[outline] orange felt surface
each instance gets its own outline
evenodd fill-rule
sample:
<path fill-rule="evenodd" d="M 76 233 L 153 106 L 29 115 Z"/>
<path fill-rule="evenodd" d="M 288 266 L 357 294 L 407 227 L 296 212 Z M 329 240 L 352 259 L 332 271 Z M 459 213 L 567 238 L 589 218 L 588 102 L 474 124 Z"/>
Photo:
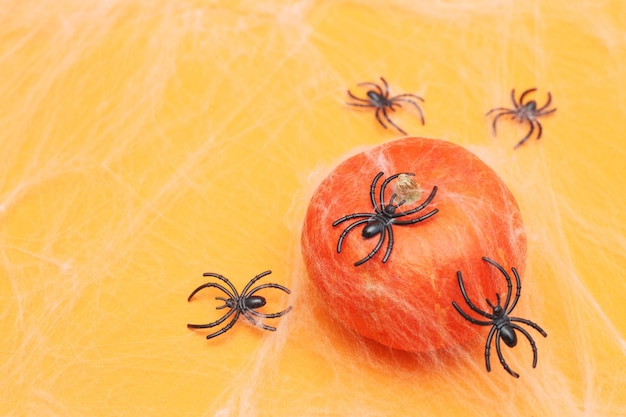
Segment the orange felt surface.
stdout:
<path fill-rule="evenodd" d="M 442 1 L 233 1 L 157 0 L 99 1 L 60 0 L 43 6 L 35 0 L 6 0 L 0 15 L 0 141 L 3 159 L 0 169 L 0 416 L 196 415 L 221 416 L 486 416 L 626 416 L 626 283 L 626 188 L 624 179 L 626 100 L 626 7 L 619 1 L 580 2 Z M 330 317 L 309 286 L 300 255 L 300 227 L 312 190 L 338 161 L 355 150 L 399 137 L 398 131 L 382 128 L 369 111 L 345 107 L 346 89 L 381 76 L 389 80 L 393 94 L 414 93 L 424 97 L 425 127 L 410 108 L 398 109 L 391 117 L 410 134 L 445 139 L 470 148 L 498 172 L 519 200 L 530 245 L 522 298 L 516 313 L 541 323 L 550 336 L 537 342 L 540 356 L 536 370 L 530 366 L 531 350 L 525 343 L 505 354 L 522 376 L 514 381 L 495 361 L 492 373 L 485 373 L 482 345 L 462 354 L 419 357 L 397 353 L 355 339 Z M 273 334 L 238 322 L 228 333 L 209 341 L 184 325 L 219 318 L 211 293 L 187 303 L 189 292 L 206 281 L 202 272 L 220 272 L 241 289 L 253 276 L 270 268 L 273 272 L 267 280 L 291 287 L 291 296 L 268 291 L 268 311 L 294 306 Z M 486 110 L 510 104 L 510 89 L 538 88 L 536 99 L 541 104 L 550 90 L 557 113 L 543 119 L 543 137 L 512 151 L 526 127 L 503 119 L 494 138 Z"/>

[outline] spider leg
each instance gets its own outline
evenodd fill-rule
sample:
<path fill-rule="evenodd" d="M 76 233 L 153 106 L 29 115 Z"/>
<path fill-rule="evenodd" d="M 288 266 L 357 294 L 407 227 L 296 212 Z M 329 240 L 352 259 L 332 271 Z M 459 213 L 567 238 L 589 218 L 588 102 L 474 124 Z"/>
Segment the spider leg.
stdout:
<path fill-rule="evenodd" d="M 344 104 L 348 105 L 360 107 L 377 108 L 379 107 L 373 104 L 369 104 L 351 103 L 347 102 Z"/>
<path fill-rule="evenodd" d="M 222 297 L 215 297 L 216 300 L 219 300 L 224 302 L 224 305 L 216 307 L 217 310 L 222 309 L 229 307 L 228 305 L 228 301 L 233 299 L 229 299 Z"/>
<path fill-rule="evenodd" d="M 367 218 L 360 220 L 357 221 L 347 227 L 342 233 L 338 241 L 337 249 L 337 253 L 340 253 L 342 244 L 345 237 L 352 229 L 361 224 L 369 222 L 372 215 L 371 214 L 367 214 Z M 362 216 L 354 215 L 349 215 L 352 216 L 356 217 L 360 217 Z"/>
<path fill-rule="evenodd" d="M 556 111 L 558 109 L 554 108 L 547 111 L 537 110 L 535 115 L 536 117 L 540 117 L 548 115 Z"/>
<path fill-rule="evenodd" d="M 385 94 L 378 84 L 370 82 L 366 82 L 362 83 L 358 83 L 357 85 L 364 87 L 369 86 L 373 87 L 377 90 L 373 92 L 376 94 L 384 100 L 387 99 L 387 95 L 385 95 Z"/>
<path fill-rule="evenodd" d="M 291 292 L 289 289 L 279 284 L 271 283 L 267 283 L 254 288 L 245 296 L 248 297 L 259 291 L 265 288 L 275 288 L 281 290 L 289 295 Z M 252 309 L 246 310 L 251 313 L 260 317 L 269 318 L 276 318 L 288 313 L 293 308 L 290 306 L 284 310 L 277 313 L 265 314 L 267 313 L 262 313 Z"/>
<path fill-rule="evenodd" d="M 533 353 L 533 368 L 536 368 L 537 362 L 537 354 L 538 356 L 536 344 L 533 339 L 529 333 L 524 329 L 518 325 L 512 324 L 511 325 L 512 327 L 522 333 L 528 340 L 531 346 Z"/>
<path fill-rule="evenodd" d="M 347 90 L 347 94 L 353 99 L 357 100 L 358 101 L 366 102 L 367 103 L 371 103 L 371 100 L 362 98 L 356 96 L 349 90 Z"/>
<path fill-rule="evenodd" d="M 373 250 L 364 258 L 354 264 L 354 266 L 359 266 L 366 262 L 374 256 L 380 249 L 381 248 L 386 235 L 386 228 L 383 228 L 380 234 L 381 235 L 377 244 Z"/>
<path fill-rule="evenodd" d="M 523 138 L 514 146 L 514 150 L 518 148 L 526 142 L 530 137 L 534 131 L 534 121 L 529 119 L 528 120 L 530 124 L 530 129 L 529 131 L 524 138 Z"/>
<path fill-rule="evenodd" d="M 497 135 L 496 127 L 498 119 L 502 116 L 506 115 L 511 114 L 515 115 L 515 112 L 511 110 L 506 109 L 502 111 L 502 112 L 495 116 L 492 122 L 492 127 L 494 135 Z"/>
<path fill-rule="evenodd" d="M 373 82 L 362 82 L 357 84 L 357 85 L 362 86 L 369 86 L 373 87 L 378 90 L 378 95 L 384 98 L 386 98 L 387 97 L 380 86 L 377 84 Z"/>
<path fill-rule="evenodd" d="M 214 273 L 206 272 L 208 273 L 203 273 L 204 278 L 205 277 L 213 277 L 221 280 L 227 284 L 230 288 L 231 289 L 234 296 L 234 297 L 231 298 L 239 298 L 239 294 L 236 288 L 235 287 L 228 279 L 221 275 Z"/>
<path fill-rule="evenodd" d="M 516 269 L 512 268 L 513 272 L 515 276 L 518 287 L 516 297 L 510 309 L 508 309 L 509 303 L 511 298 L 512 290 L 512 285 L 510 276 L 507 272 L 503 267 L 493 260 L 487 257 L 482 257 L 483 261 L 487 262 L 498 269 L 502 273 L 506 279 L 508 287 L 507 292 L 507 296 L 503 307 L 502 308 L 506 313 L 506 314 L 510 313 L 515 306 L 519 298 L 521 288 L 519 276 Z"/>
<path fill-rule="evenodd" d="M 486 116 L 487 116 L 494 112 L 499 111 L 503 111 L 513 113 L 515 113 L 515 111 L 508 108 L 500 107 L 496 108 L 494 108 L 488 111 L 485 115 Z"/>
<path fill-rule="evenodd" d="M 489 321 L 483 321 L 477 320 L 473 318 L 466 313 L 460 308 L 456 302 L 452 302 L 453 307 L 467 320 L 474 324 L 479 325 L 485 326 L 489 325 L 493 325 L 493 322 Z"/>
<path fill-rule="evenodd" d="M 384 256 L 382 260 L 382 263 L 386 263 L 391 253 L 394 241 L 393 233 L 391 225 L 388 225 L 384 227 L 386 228 L 389 235 L 389 237 L 387 243 L 387 248 Z"/>
<path fill-rule="evenodd" d="M 518 103 L 516 98 L 515 95 L 515 89 L 512 89 L 511 92 L 511 100 L 514 105 L 515 109 L 519 109 L 521 103 Z"/>
<path fill-rule="evenodd" d="M 207 339 L 211 339 L 224 333 L 225 333 L 233 327 L 239 318 L 239 310 L 237 312 L 231 321 L 227 325 L 223 327 L 215 333 L 208 334 L 206 337 Z M 205 325 L 199 324 L 188 324 L 187 327 L 191 329 L 202 329 L 211 327 L 210 323 Z M 236 309 L 232 309 L 225 317 L 229 317 Z"/>
<path fill-rule="evenodd" d="M 398 196 L 394 193 L 391 197 L 390 199 L 389 206 L 394 206 L 397 208 L 405 204 L 406 200 L 401 200 L 398 204 L 394 204 L 395 201 Z"/>
<path fill-rule="evenodd" d="M 222 334 L 231 329 L 238 320 L 240 313 L 238 310 L 237 312 L 231 321 L 224 327 L 218 331 L 214 333 L 207 335 L 206 338 L 209 339 L 213 338 Z"/>
<path fill-rule="evenodd" d="M 241 294 L 240 298 L 246 298 L 251 294 L 246 294 L 253 284 L 260 279 L 267 275 L 271 274 L 271 270 L 267 270 L 257 275 L 252 279 L 250 281 L 244 288 L 241 292 Z"/>
<path fill-rule="evenodd" d="M 219 289 L 225 293 L 228 297 L 234 300 L 238 298 L 238 296 L 237 291 L 233 294 L 220 284 L 210 282 L 202 285 L 197 288 L 192 292 L 188 298 L 188 301 L 192 301 L 190 300 L 200 291 L 205 288 L 214 287 Z"/>
<path fill-rule="evenodd" d="M 507 297 L 507 301 L 503 309 L 507 315 L 511 313 L 515 307 L 520 297 L 521 293 L 521 282 L 519 274 L 513 266 L 512 270 L 516 280 L 516 293 L 512 303 L 509 308 L 508 303 L 512 289 L 513 288 L 509 287 L 509 294 Z M 510 286 L 510 281 L 509 284 Z"/>
<path fill-rule="evenodd" d="M 389 87 L 387 81 L 381 76 L 380 78 L 385 88 L 385 90 L 384 97 L 387 98 L 389 97 Z"/>
<path fill-rule="evenodd" d="M 260 290 L 266 288 L 275 288 L 281 290 L 286 293 L 289 294 L 292 292 L 287 288 L 279 284 L 273 283 L 267 283 L 258 286 L 250 291 L 246 296 L 247 297 L 248 297 Z"/>
<path fill-rule="evenodd" d="M 434 186 L 431 192 L 425 201 L 418 206 L 410 210 L 395 214 L 391 217 L 397 217 L 404 216 L 416 213 L 424 209 L 434 198 L 438 190 L 438 186 Z M 439 210 L 436 209 L 432 212 L 425 215 L 429 217 L 435 213 Z M 404 222 L 398 221 L 397 224 L 401 224 Z M 412 223 L 409 220 L 407 224 Z"/>
<path fill-rule="evenodd" d="M 392 102 L 399 101 L 407 102 L 413 104 L 417 109 L 420 115 L 421 121 L 423 126 L 425 123 L 425 121 L 423 112 L 420 106 L 414 101 L 409 99 L 399 98 L 397 98 L 402 96 L 397 96 L 391 99 Z"/>
<path fill-rule="evenodd" d="M 542 126 L 540 122 L 536 120 L 535 119 L 536 126 L 537 124 L 538 132 L 536 139 L 539 140 L 541 138 L 542 132 Z"/>
<path fill-rule="evenodd" d="M 260 317 L 267 318 L 275 318 L 280 317 L 286 314 L 292 310 L 292 309 L 291 305 L 289 307 L 281 311 L 280 312 L 267 314 L 268 313 L 263 313 L 253 310 L 248 310 L 248 312 Z"/>
<path fill-rule="evenodd" d="M 461 271 L 457 271 L 457 277 L 458 281 L 463 297 L 470 308 L 475 312 L 493 321 L 495 318 L 494 316 L 486 312 L 481 310 L 472 303 L 467 294 L 464 286 Z M 476 324 L 482 324 L 480 323 L 489 324 L 493 323 L 489 323 L 469 320 Z"/>
<path fill-rule="evenodd" d="M 385 200 L 384 196 L 385 190 L 388 184 L 393 180 L 401 175 L 415 176 L 414 175 L 416 174 L 410 173 L 399 173 L 392 175 L 385 179 L 381 185 L 379 197 L 380 201 L 380 210 L 377 212 L 381 213 L 383 212 L 386 205 L 385 204 Z M 374 198 L 373 190 L 374 190 L 372 187 L 371 192 L 371 197 Z M 373 206 L 376 208 L 376 205 Z"/>
<path fill-rule="evenodd" d="M 407 97 L 411 97 L 419 100 L 423 102 L 425 101 L 423 98 L 414 94 L 401 94 L 396 96 L 395 95 L 392 99 L 391 97 L 392 100 L 399 98 Z M 406 100 L 404 101 L 409 101 L 407 100 Z"/>
<path fill-rule="evenodd" d="M 335 221 L 332 225 L 335 226 L 343 222 L 354 218 L 363 217 L 370 217 L 374 216 L 370 213 L 355 213 L 353 214 L 347 215 Z"/>
<path fill-rule="evenodd" d="M 356 84 L 359 86 L 370 86 L 378 89 L 379 94 L 383 96 L 383 92 L 380 86 L 377 84 L 373 82 L 360 82 Z"/>
<path fill-rule="evenodd" d="M 495 309 L 496 305 L 495 305 L 487 298 L 486 297 L 486 301 L 489 306 L 493 309 Z M 499 293 L 496 293 L 497 302 L 497 306 L 500 306 L 501 304 L 501 298 Z"/>
<path fill-rule="evenodd" d="M 386 119 L 390 121 L 383 107 L 377 107 L 375 114 L 376 118 L 381 125 L 382 126 L 386 129 L 387 129 L 387 127 L 383 122 L 380 117 L 380 116 L 381 109 Z"/>
<path fill-rule="evenodd" d="M 407 135 L 407 133 L 393 122 L 388 115 L 386 111 L 387 108 L 386 107 L 382 107 L 382 112 L 387 121 L 393 126 L 401 133 L 404 135 Z"/>
<path fill-rule="evenodd" d="M 525 96 L 528 94 L 537 90 L 536 88 L 531 88 L 522 93 L 519 100 L 519 105 L 521 106 L 525 104 L 524 101 Z"/>
<path fill-rule="evenodd" d="M 260 327 L 266 330 L 271 331 L 276 331 L 276 327 L 270 326 L 263 323 L 254 319 L 249 313 L 253 311 L 253 310 L 246 309 L 243 312 L 244 317 L 255 326 Z"/>
<path fill-rule="evenodd" d="M 500 343 L 501 338 L 500 335 L 500 330 L 497 330 L 496 335 L 496 350 L 498 354 L 499 358 L 500 361 L 505 370 L 511 375 L 516 378 L 519 378 L 519 374 L 518 374 L 509 367 L 504 358 L 501 350 Z M 518 326 L 513 326 L 516 327 Z"/>
<path fill-rule="evenodd" d="M 552 98 L 550 92 L 547 93 L 548 99 L 546 103 L 546 104 L 537 110 L 537 113 L 539 113 L 543 110 L 547 108 L 551 103 Z M 554 110 L 556 110 L 555 108 Z"/>
<path fill-rule="evenodd" d="M 496 338 L 499 339 L 499 330 L 497 330 L 496 326 L 493 326 L 488 335 L 485 347 L 485 360 L 486 368 L 488 372 L 491 372 L 490 359 L 490 353 L 491 345 L 494 334 L 496 334 Z"/>
<path fill-rule="evenodd" d="M 525 324 L 533 328 L 539 332 L 542 336 L 547 337 L 547 334 L 540 326 L 533 322 L 529 320 L 521 318 L 510 318 L 511 321 L 518 322 Z"/>
<path fill-rule="evenodd" d="M 233 308 L 229 309 L 231 310 L 219 319 L 213 322 L 205 324 L 187 324 L 187 327 L 197 329 L 214 327 L 221 324 L 223 322 L 235 312 L 237 311 L 237 309 L 233 307 Z"/>
<path fill-rule="evenodd" d="M 376 201 L 375 191 L 376 185 L 378 181 L 384 174 L 383 172 L 379 172 L 375 177 L 373 181 L 372 182 L 370 189 L 370 197 L 372 204 L 372 205 L 376 212 L 381 212 L 384 208 L 384 202 L 382 199 L 382 193 L 381 196 L 381 205 L 379 206 Z M 386 185 L 386 181 L 384 181 L 382 186 L 383 191 Z"/>
<path fill-rule="evenodd" d="M 434 215 L 440 210 L 436 209 L 435 209 L 430 212 L 424 215 L 417 218 L 405 221 L 394 221 L 394 224 L 401 225 L 405 225 L 414 224 L 425 220 Z"/>

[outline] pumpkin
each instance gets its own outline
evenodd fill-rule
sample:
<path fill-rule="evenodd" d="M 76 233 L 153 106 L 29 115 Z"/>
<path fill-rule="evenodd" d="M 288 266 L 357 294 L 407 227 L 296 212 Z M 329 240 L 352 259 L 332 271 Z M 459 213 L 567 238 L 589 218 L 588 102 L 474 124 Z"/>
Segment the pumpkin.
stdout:
<path fill-rule="evenodd" d="M 453 301 L 465 306 L 458 284 L 457 272 L 461 271 L 468 296 L 484 311 L 491 311 L 485 299 L 496 300 L 496 293 L 506 294 L 506 284 L 500 272 L 482 260 L 483 255 L 493 259 L 508 270 L 514 266 L 523 277 L 526 258 L 526 236 L 519 207 L 512 193 L 495 171 L 465 148 L 443 140 L 406 137 L 361 152 L 341 162 L 318 186 L 312 197 L 306 213 L 301 238 L 303 257 L 310 279 L 338 321 L 362 336 L 392 348 L 412 352 L 428 352 L 466 343 L 475 333 L 452 306 Z M 365 216 L 352 218 L 333 224 L 349 214 L 375 214 L 370 192 L 373 181 L 379 173 L 383 173 L 374 186 L 376 204 L 394 208 L 399 220 L 408 220 L 436 212 L 421 221 L 411 224 L 392 224 L 393 242 L 388 258 L 383 262 L 391 237 L 386 233 L 379 251 L 358 266 L 354 264 L 368 256 L 380 241 L 382 232 L 364 238 L 363 230 L 372 224 L 370 220 L 359 224 L 344 234 L 340 253 L 337 246 L 341 235 L 353 222 L 369 219 Z M 402 214 L 424 204 L 436 186 L 436 194 L 422 210 L 408 215 Z M 379 193 L 384 180 L 397 174 L 404 174 L 389 180 L 381 203 Z"/>

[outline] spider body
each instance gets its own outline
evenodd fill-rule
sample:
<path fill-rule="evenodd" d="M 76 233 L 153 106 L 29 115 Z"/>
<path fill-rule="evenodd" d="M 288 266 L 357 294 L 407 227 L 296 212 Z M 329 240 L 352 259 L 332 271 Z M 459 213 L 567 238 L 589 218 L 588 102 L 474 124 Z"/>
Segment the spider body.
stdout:
<path fill-rule="evenodd" d="M 224 301 L 224 305 L 216 307 L 216 309 L 230 308 L 249 309 L 257 309 L 263 307 L 267 303 L 265 298 L 261 296 L 250 296 L 246 298 L 242 297 L 238 299 L 228 299 L 221 297 L 215 297 L 219 300 Z"/>
<path fill-rule="evenodd" d="M 366 94 L 369 99 L 370 103 L 376 106 L 377 107 L 389 107 L 393 105 L 393 103 L 391 100 L 387 99 L 382 95 L 378 92 L 371 90 L 369 90 Z"/>
<path fill-rule="evenodd" d="M 437 213 L 437 208 L 419 217 L 403 221 L 404 217 L 414 214 L 424 209 L 435 197 L 437 190 L 436 185 L 425 201 L 418 206 L 405 212 L 397 211 L 406 201 L 395 202 L 397 195 L 393 194 L 388 203 L 385 203 L 385 190 L 389 182 L 403 174 L 401 173 L 395 174 L 384 180 L 380 188 L 378 202 L 376 198 L 376 187 L 379 180 L 385 173 L 379 172 L 374 178 L 370 188 L 370 199 L 374 208 L 374 213 L 356 213 L 344 216 L 332 223 L 334 227 L 343 222 L 354 219 L 358 219 L 347 227 L 341 234 L 337 246 L 337 252 L 340 253 L 344 239 L 351 230 L 360 225 L 364 225 L 361 234 L 364 239 L 370 239 L 376 236 L 380 236 L 377 244 L 369 254 L 354 264 L 356 266 L 362 265 L 374 256 L 382 247 L 388 235 L 387 247 L 382 262 L 387 262 L 392 250 L 394 239 L 392 225 L 409 225 L 423 221 Z M 415 176 L 412 172 L 404 175 Z"/>
<path fill-rule="evenodd" d="M 461 271 L 457 272 L 458 283 L 465 301 L 474 312 L 488 319 L 488 321 L 478 320 L 470 316 L 461 309 L 456 302 L 452 303 L 455 309 L 467 320 L 474 324 L 484 326 L 492 326 L 487 338 L 485 349 L 485 359 L 487 371 L 491 372 L 490 359 L 490 352 L 492 341 L 495 336 L 496 351 L 504 369 L 515 378 L 520 378 L 518 374 L 509 367 L 501 352 L 500 339 L 509 347 L 516 347 L 518 340 L 516 332 L 519 332 L 527 338 L 533 351 L 533 369 L 537 363 L 537 350 L 535 342 L 529 333 L 517 323 L 522 323 L 535 329 L 546 338 L 548 334 L 539 326 L 530 320 L 509 316 L 519 300 L 521 289 L 521 282 L 517 269 L 511 268 L 516 280 L 516 295 L 511 303 L 512 289 L 512 282 L 510 276 L 503 267 L 487 257 L 481 258 L 495 267 L 505 276 L 508 287 L 505 302 L 502 306 L 500 294 L 496 293 L 497 302 L 495 306 L 489 299 L 485 300 L 492 310 L 491 313 L 481 310 L 472 303 L 467 294 L 464 286 Z"/>
<path fill-rule="evenodd" d="M 386 129 L 388 128 L 381 118 L 381 113 L 385 120 L 401 133 L 406 135 L 407 133 L 393 122 L 390 118 L 387 112 L 388 110 L 395 111 L 394 106 L 402 107 L 401 102 L 409 103 L 416 107 L 420 115 L 422 126 L 425 122 L 422 110 L 415 100 L 424 101 L 424 99 L 414 94 L 403 94 L 392 97 L 390 95 L 388 84 L 384 78 L 380 77 L 383 87 L 373 82 L 364 82 L 356 85 L 370 87 L 374 88 L 366 92 L 367 99 L 355 96 L 349 89 L 347 92 L 349 96 L 358 102 L 351 102 L 345 103 L 352 106 L 375 108 L 375 116 L 379 123 Z"/>
<path fill-rule="evenodd" d="M 500 298 L 499 294 L 496 294 L 498 301 L 498 305 L 494 306 L 490 303 L 488 299 L 486 300 L 492 309 L 494 318 L 494 324 L 496 331 L 500 331 L 500 337 L 505 343 L 509 347 L 515 347 L 517 344 L 517 337 L 513 327 L 512 326 L 510 318 L 507 315 L 505 311 L 500 304 Z"/>
<path fill-rule="evenodd" d="M 205 273 L 202 275 L 217 278 L 226 284 L 228 288 L 216 282 L 209 282 L 200 286 L 194 290 L 188 298 L 190 302 L 196 293 L 205 288 L 213 287 L 218 289 L 225 293 L 227 297 L 215 297 L 216 300 L 224 301 L 224 304 L 215 308 L 219 310 L 227 308 L 230 310 L 219 319 L 213 322 L 205 324 L 188 324 L 187 327 L 194 329 L 212 328 L 225 322 L 228 318 L 232 317 L 229 323 L 217 331 L 206 336 L 207 339 L 213 338 L 228 331 L 237 321 L 242 314 L 249 322 L 266 330 L 275 331 L 275 327 L 258 322 L 253 316 L 264 318 L 276 318 L 282 316 L 290 311 L 291 307 L 277 313 L 268 314 L 257 311 L 256 310 L 266 305 L 266 300 L 263 296 L 257 295 L 253 295 L 259 291 L 266 288 L 275 288 L 283 291 L 289 294 L 290 290 L 283 286 L 278 284 L 270 283 L 263 284 L 253 288 L 252 287 L 256 281 L 271 273 L 272 272 L 268 270 L 254 277 L 244 288 L 240 294 L 229 280 L 221 275 L 213 273 Z"/>
<path fill-rule="evenodd" d="M 520 96 L 519 103 L 515 96 L 514 88 L 511 93 L 511 99 L 515 108 L 495 108 L 486 113 L 486 116 L 496 112 L 496 116 L 493 118 L 492 127 L 495 135 L 496 133 L 496 126 L 498 119 L 502 116 L 509 115 L 514 119 L 521 123 L 528 122 L 529 126 L 529 131 L 513 148 L 517 148 L 525 143 L 531 137 L 536 127 L 538 131 L 537 140 L 541 139 L 542 133 L 542 125 L 537 119 L 552 113 L 556 111 L 557 108 L 549 109 L 551 102 L 551 93 L 547 93 L 547 101 L 542 107 L 538 108 L 537 102 L 534 100 L 525 101 L 526 96 L 530 93 L 536 91 L 536 87 L 523 92 Z"/>

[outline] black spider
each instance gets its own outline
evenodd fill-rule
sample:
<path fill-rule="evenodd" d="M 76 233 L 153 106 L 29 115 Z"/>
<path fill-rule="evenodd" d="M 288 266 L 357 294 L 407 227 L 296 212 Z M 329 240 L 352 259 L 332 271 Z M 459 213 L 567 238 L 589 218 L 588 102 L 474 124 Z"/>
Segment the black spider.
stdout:
<path fill-rule="evenodd" d="M 216 300 L 224 301 L 224 304 L 215 309 L 229 308 L 230 310 L 221 318 L 213 322 L 206 324 L 187 324 L 188 328 L 198 329 L 205 328 L 211 328 L 219 325 L 234 314 L 233 319 L 225 326 L 219 330 L 206 336 L 207 339 L 215 337 L 229 330 L 236 322 L 241 314 L 253 324 L 269 331 L 276 331 L 275 327 L 269 326 L 259 322 L 252 317 L 251 314 L 263 318 L 276 318 L 282 316 L 290 311 L 291 307 L 277 313 L 269 314 L 261 313 L 255 310 L 266 305 L 266 300 L 263 296 L 253 295 L 258 291 L 265 288 L 277 288 L 289 294 L 290 290 L 280 284 L 268 283 L 251 288 L 254 283 L 272 272 L 268 270 L 254 277 L 244 288 L 240 296 L 236 289 L 228 279 L 218 274 L 212 273 L 204 273 L 203 276 L 211 276 L 223 281 L 229 286 L 231 291 L 218 283 L 208 282 L 195 289 L 188 298 L 188 302 L 198 292 L 204 288 L 213 287 L 218 288 L 226 294 L 228 298 L 220 297 L 216 297 Z"/>
<path fill-rule="evenodd" d="M 537 118 L 545 116 L 554 112 L 557 108 L 551 109 L 547 109 L 551 102 L 551 94 L 547 92 L 548 98 L 546 104 L 540 108 L 537 108 L 537 104 L 535 100 L 531 100 L 526 103 L 524 101 L 527 94 L 536 91 L 536 88 L 532 88 L 522 93 L 519 99 L 519 103 L 516 101 L 514 88 L 510 94 L 514 105 L 515 109 L 503 108 L 495 108 L 486 113 L 486 116 L 494 112 L 498 112 L 493 121 L 492 126 L 495 135 L 496 133 L 496 125 L 497 121 L 501 116 L 510 115 L 521 123 L 527 121 L 530 125 L 530 130 L 513 148 L 517 148 L 527 141 L 532 134 L 536 125 L 538 129 L 537 140 L 541 139 L 542 131 L 542 127 Z"/>
<path fill-rule="evenodd" d="M 374 256 L 381 248 L 387 234 L 389 235 L 386 252 L 382 260 L 383 264 L 387 261 L 391 253 L 394 241 L 393 236 L 392 225 L 408 225 L 423 221 L 437 213 L 439 209 L 435 209 L 424 215 L 410 220 L 398 220 L 401 218 L 418 212 L 424 209 L 434 198 L 438 188 L 434 186 L 432 191 L 428 197 L 423 203 L 416 207 L 407 211 L 396 212 L 396 210 L 406 202 L 403 200 L 394 205 L 397 195 L 393 194 L 390 199 L 389 203 L 385 203 L 385 190 L 389 182 L 403 174 L 400 173 L 396 174 L 389 177 L 381 184 L 379 204 L 376 200 L 375 191 L 378 180 L 383 176 L 383 172 L 379 172 L 375 177 L 371 185 L 370 194 L 371 201 L 374 209 L 374 213 L 358 213 L 347 215 L 335 221 L 332 226 L 335 226 L 350 219 L 360 218 L 345 229 L 340 236 L 337 247 L 337 252 L 340 253 L 343 240 L 348 233 L 357 226 L 367 223 L 362 230 L 362 237 L 368 239 L 380 234 L 379 241 L 373 250 L 364 258 L 354 264 L 356 266 L 363 264 Z M 414 173 L 405 173 L 405 175 L 414 176 Z"/>
<path fill-rule="evenodd" d="M 536 324 L 529 320 L 521 318 L 509 317 L 509 315 L 515 307 L 519 299 L 521 290 L 521 284 L 519 275 L 516 269 L 512 268 L 513 273 L 515 277 L 517 286 L 517 291 L 513 301 L 511 304 L 512 287 L 511 278 L 504 268 L 489 258 L 483 257 L 482 259 L 494 266 L 504 275 L 507 281 L 508 287 L 506 299 L 502 307 L 501 302 L 500 294 L 496 293 L 497 301 L 497 305 L 492 304 L 489 299 L 485 299 L 492 309 L 492 313 L 485 312 L 476 307 L 470 300 L 464 287 L 461 272 L 457 272 L 458 281 L 463 297 L 470 308 L 475 312 L 489 319 L 489 321 L 483 321 L 474 319 L 467 314 L 454 302 L 452 303 L 455 309 L 467 320 L 474 324 L 484 326 L 493 326 L 490 331 L 487 340 L 485 350 L 486 371 L 491 371 L 490 362 L 490 348 L 492 340 L 495 334 L 496 344 L 496 350 L 501 363 L 505 370 L 515 378 L 519 378 L 519 375 L 510 368 L 503 357 L 500 346 L 500 338 L 504 341 L 507 346 L 512 347 L 517 346 L 517 338 L 515 330 L 523 334 L 529 341 L 533 351 L 533 368 L 535 368 L 537 363 L 537 349 L 534 340 L 527 331 L 514 322 L 517 322 L 525 324 L 533 328 L 545 337 L 547 337 L 546 332 Z"/>
<path fill-rule="evenodd" d="M 370 86 L 374 88 L 366 92 L 367 98 L 359 98 L 352 94 L 350 90 L 346 91 L 351 98 L 353 98 L 361 103 L 345 103 L 349 105 L 361 107 L 371 107 L 376 108 L 375 115 L 379 123 L 386 129 L 387 127 L 380 117 L 381 112 L 386 120 L 400 132 L 405 135 L 408 134 L 395 124 L 388 116 L 387 110 L 395 111 L 394 106 L 402 107 L 399 102 L 406 102 L 412 104 L 416 107 L 420 114 L 422 125 L 425 124 L 423 112 L 419 105 L 411 98 L 424 102 L 424 99 L 414 94 L 403 94 L 392 97 L 389 97 L 389 88 L 385 79 L 380 77 L 383 84 L 384 88 L 377 84 L 372 82 L 363 82 L 356 85 L 362 86 Z"/>

